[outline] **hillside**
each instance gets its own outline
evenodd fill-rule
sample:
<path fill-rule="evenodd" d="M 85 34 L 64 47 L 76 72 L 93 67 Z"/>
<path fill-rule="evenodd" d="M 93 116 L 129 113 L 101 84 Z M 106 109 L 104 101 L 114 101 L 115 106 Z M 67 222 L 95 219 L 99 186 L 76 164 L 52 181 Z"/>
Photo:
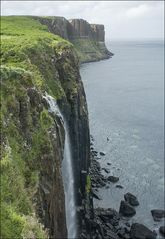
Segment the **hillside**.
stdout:
<path fill-rule="evenodd" d="M 31 17 L 25 17 L 2 17 L 1 22 L 1 36 L 2 40 L 1 57 L 1 126 L 2 130 L 1 145 L 1 152 L 2 156 L 1 165 L 2 172 L 1 179 L 1 235 L 3 239 L 16 238 L 48 238 L 48 234 L 52 237 L 64 238 L 67 234 L 65 214 L 64 192 L 61 171 L 61 165 L 63 157 L 64 143 L 64 128 L 58 116 L 49 112 L 49 107 L 47 101 L 45 100 L 46 92 L 57 100 L 61 106 L 61 110 L 67 117 L 71 135 L 74 134 L 72 138 L 75 150 L 74 157 L 78 162 L 82 156 L 84 161 L 80 164 L 75 162 L 77 185 L 80 188 L 79 193 L 83 193 L 85 186 L 81 182 L 81 171 L 82 167 L 87 167 L 87 163 L 89 151 L 89 135 L 87 111 L 85 97 L 82 84 L 79 73 L 79 62 L 75 51 L 72 44 L 58 36 L 49 32 L 47 26 L 43 25 Z M 84 145 L 82 149 L 79 148 L 79 143 Z M 81 204 L 81 197 L 77 195 L 80 199 L 78 204 Z M 46 231 L 44 230 L 42 224 L 46 227 Z M 87 129 L 83 132 L 81 129 Z"/>

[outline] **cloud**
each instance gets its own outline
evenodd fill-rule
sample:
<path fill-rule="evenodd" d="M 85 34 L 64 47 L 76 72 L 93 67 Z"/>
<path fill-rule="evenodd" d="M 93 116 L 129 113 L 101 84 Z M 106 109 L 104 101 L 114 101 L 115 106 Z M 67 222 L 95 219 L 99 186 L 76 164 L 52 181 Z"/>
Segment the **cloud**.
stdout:
<path fill-rule="evenodd" d="M 143 16 L 149 12 L 149 7 L 146 5 L 138 5 L 140 6 L 130 8 L 130 10 L 129 8 L 127 12 L 126 10 L 126 16 L 130 18 L 138 17 L 142 17 Z"/>
<path fill-rule="evenodd" d="M 2 1 L 2 5 L 1 9 L 2 15 L 36 15 L 45 16 L 43 15 L 52 16 L 63 16 L 68 19 L 73 18 L 81 18 L 85 19 L 91 23 L 99 23 L 105 25 L 107 39 L 117 38 L 121 39 L 122 38 L 163 38 L 164 34 L 164 1 Z"/>

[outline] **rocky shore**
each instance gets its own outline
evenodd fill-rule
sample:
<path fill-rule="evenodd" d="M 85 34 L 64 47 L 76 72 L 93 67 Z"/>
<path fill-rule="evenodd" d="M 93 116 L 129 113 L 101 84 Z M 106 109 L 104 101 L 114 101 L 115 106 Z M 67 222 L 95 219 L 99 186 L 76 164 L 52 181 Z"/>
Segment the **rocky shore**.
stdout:
<path fill-rule="evenodd" d="M 108 239 L 121 239 L 119 238 L 128 239 L 154 239 L 158 238 L 157 232 L 151 230 L 144 225 L 138 222 L 134 223 L 129 222 L 129 220 L 124 220 L 133 217 L 136 213 L 136 207 L 140 204 L 136 196 L 129 192 L 124 195 L 124 200 L 121 201 L 120 205 L 119 212 L 111 208 L 93 208 L 93 199 L 102 200 L 99 194 L 99 188 L 105 187 L 109 187 L 109 183 L 116 183 L 119 181 L 119 178 L 114 176 L 109 176 L 110 172 L 109 167 L 112 164 L 107 163 L 108 168 L 101 168 L 98 158 L 105 156 L 105 152 L 97 152 L 94 148 L 94 140 L 91 135 L 91 163 L 89 172 L 91 179 L 91 188 L 90 201 L 92 205 L 89 210 L 86 211 L 85 218 L 86 223 L 84 228 L 82 231 L 80 238 L 84 238 L 101 239 L 101 238 Z M 154 221 L 160 221 L 164 216 L 165 210 L 152 210 L 151 213 L 153 217 Z M 159 229 L 160 236 L 165 236 L 165 227 L 161 226 Z M 104 170 L 108 176 L 104 176 L 101 171 Z M 116 187 L 123 188 L 123 185 L 117 184 Z"/>

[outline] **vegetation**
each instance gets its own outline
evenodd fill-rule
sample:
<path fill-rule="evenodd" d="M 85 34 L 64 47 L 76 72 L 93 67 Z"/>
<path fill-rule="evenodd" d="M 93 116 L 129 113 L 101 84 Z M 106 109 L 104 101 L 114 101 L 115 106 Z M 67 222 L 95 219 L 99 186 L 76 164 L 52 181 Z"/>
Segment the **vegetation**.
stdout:
<path fill-rule="evenodd" d="M 14 72 L 18 70 L 21 71 L 28 71 L 32 76 L 33 81 L 33 85 L 34 85 L 42 90 L 48 90 L 50 94 L 57 98 L 61 97 L 64 93 L 62 89 L 58 80 L 57 72 L 55 72 L 53 62 L 56 58 L 57 55 L 61 53 L 64 49 L 68 49 L 72 47 L 72 44 L 61 38 L 48 32 L 47 26 L 41 24 L 36 20 L 31 17 L 18 17 L 1 17 L 1 38 L 2 42 L 1 53 L 1 64 L 3 68 L 8 66 L 8 73 L 12 74 L 13 67 L 15 68 Z"/>
<path fill-rule="evenodd" d="M 97 60 L 102 59 L 103 55 L 103 53 L 100 47 L 97 42 L 93 41 L 89 39 L 77 39 L 72 41 L 75 47 L 78 57 L 80 60 L 80 62 L 85 62 Z"/>
<path fill-rule="evenodd" d="M 88 193 L 88 195 L 91 191 L 91 179 L 90 175 L 87 175 L 86 180 L 86 193 Z"/>
<path fill-rule="evenodd" d="M 54 126 L 54 120 L 52 115 L 48 112 L 47 107 L 42 101 L 41 97 L 45 91 L 56 99 L 60 99 L 69 95 L 70 100 L 79 89 L 79 83 L 75 80 L 79 75 L 75 68 L 78 61 L 76 50 L 81 62 L 85 60 L 90 60 L 94 57 L 101 57 L 100 53 L 95 43 L 87 40 L 78 40 L 72 43 L 77 47 L 75 52 L 72 44 L 56 35 L 50 33 L 45 25 L 43 25 L 37 20 L 29 16 L 11 16 L 9 17 L 1 17 L 1 103 L 0 121 L 1 127 L 1 154 L 2 158 L 1 163 L 1 239 L 44 239 L 48 238 L 48 233 L 39 222 L 35 213 L 35 207 L 33 200 L 37 192 L 39 181 L 41 165 L 41 159 L 44 154 L 52 155 L 52 143 L 50 133 L 49 133 Z M 89 174 L 87 177 L 86 192 L 89 193 L 91 189 L 91 180 Z M 37 92 L 33 101 L 29 95 L 29 88 Z M 68 58 L 71 52 L 72 59 Z M 92 52 L 97 52 L 94 56 Z"/>
<path fill-rule="evenodd" d="M 63 88 L 59 79 L 58 69 L 54 66 L 55 62 L 61 55 L 64 51 L 72 50 L 72 44 L 59 37 L 48 32 L 47 26 L 42 25 L 31 17 L 20 17 L 2 17 L 1 20 L 1 84 L 1 115 L 0 119 L 2 136 L 1 153 L 2 158 L 1 163 L 1 238 L 5 239 L 48 238 L 48 234 L 37 220 L 33 203 L 33 198 L 37 191 L 37 187 L 39 182 L 39 172 L 41 165 L 40 161 L 41 155 L 45 152 L 51 152 L 52 148 L 49 132 L 50 128 L 54 127 L 54 120 L 45 107 L 41 106 L 38 101 L 35 105 L 30 105 L 29 101 L 28 88 L 34 89 L 41 94 L 46 91 L 55 98 L 63 97 L 65 93 Z M 64 66 L 69 68 L 69 63 Z M 69 72 L 71 78 L 72 72 Z M 73 86 L 67 85 L 68 88 Z"/>

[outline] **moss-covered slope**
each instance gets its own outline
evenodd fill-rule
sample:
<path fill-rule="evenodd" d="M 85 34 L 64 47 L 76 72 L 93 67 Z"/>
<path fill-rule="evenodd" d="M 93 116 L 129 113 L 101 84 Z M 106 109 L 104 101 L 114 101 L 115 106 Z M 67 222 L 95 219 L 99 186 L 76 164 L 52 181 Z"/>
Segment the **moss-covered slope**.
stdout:
<path fill-rule="evenodd" d="M 65 212 L 64 195 L 61 172 L 61 162 L 63 157 L 64 137 L 64 129 L 58 117 L 49 113 L 47 103 L 44 99 L 45 91 L 58 100 L 66 111 L 71 112 L 67 115 L 70 123 L 73 127 L 72 134 L 75 130 L 83 128 L 85 131 L 82 138 L 81 133 L 76 132 L 74 140 L 78 145 L 81 138 L 81 144 L 87 144 L 89 139 L 87 112 L 86 108 L 85 97 L 80 79 L 78 67 L 78 60 L 72 44 L 56 35 L 49 32 L 46 26 L 42 25 L 39 21 L 31 17 L 23 17 L 1 17 L 1 24 L 1 126 L 2 130 L 1 143 L 1 169 L 2 173 L 1 178 L 1 236 L 3 239 L 24 238 L 48 238 L 48 234 L 53 238 L 63 238 L 67 236 L 65 217 Z M 84 166 L 88 156 L 88 146 L 83 145 L 83 151 L 77 149 L 75 144 L 75 156 L 78 160 L 78 154 L 83 155 L 84 159 Z M 77 184 L 81 191 L 79 183 L 81 175 L 79 175 Z M 48 231 L 43 228 L 39 221 L 45 225 Z M 79 167 L 77 174 L 82 170 Z"/>

